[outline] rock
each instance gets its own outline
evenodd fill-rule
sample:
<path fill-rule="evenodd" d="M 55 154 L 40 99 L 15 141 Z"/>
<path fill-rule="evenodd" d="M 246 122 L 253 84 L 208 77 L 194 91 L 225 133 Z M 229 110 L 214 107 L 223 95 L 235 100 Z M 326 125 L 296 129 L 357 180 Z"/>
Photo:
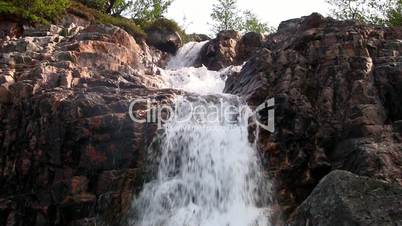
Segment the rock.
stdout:
<path fill-rule="evenodd" d="M 73 14 L 73 12 L 71 12 L 71 9 L 67 9 L 67 11 L 68 13 L 63 17 L 59 23 L 60 26 L 65 28 L 80 27 L 84 28 L 88 27 L 91 23 L 91 21 L 87 18 L 80 17 Z"/>
<path fill-rule="evenodd" d="M 0 104 L 6 104 L 10 103 L 12 99 L 11 100 L 11 95 L 9 89 L 4 86 L 0 86 Z"/>
<path fill-rule="evenodd" d="M 291 220 L 290 226 L 303 225 L 317 225 L 321 226 L 344 225 L 401 225 L 402 221 L 401 217 L 402 213 L 402 188 L 398 185 L 381 182 L 365 177 L 360 177 L 346 171 L 333 171 L 321 180 L 308 198 L 299 206 Z"/>
<path fill-rule="evenodd" d="M 227 67 L 231 65 L 241 65 L 246 61 L 262 46 L 264 38 L 262 34 L 251 32 L 246 34 L 242 36 L 238 32 L 234 31 L 221 31 L 216 38 L 211 40 L 207 44 L 206 43 L 199 54 L 201 55 L 199 64 L 205 65 L 208 69 L 213 70 L 219 70 Z"/>
<path fill-rule="evenodd" d="M 9 21 L 5 18 L 1 18 L 0 16 L 0 42 L 1 44 L 1 40 L 6 39 L 7 36 L 9 38 L 7 39 L 16 38 L 17 38 L 21 36 L 23 32 L 23 28 L 17 22 Z"/>
<path fill-rule="evenodd" d="M 281 23 L 277 33 L 269 35 L 262 47 L 250 58 L 239 73 L 229 77 L 226 83 L 225 92 L 242 96 L 254 108 L 270 98 L 275 98 L 275 133 L 260 130 L 256 145 L 264 158 L 263 163 L 274 181 L 274 195 L 285 220 L 308 196 L 323 176 L 335 169 L 346 170 L 356 174 L 402 185 L 401 157 L 402 139 L 396 123 L 401 120 L 402 111 L 401 80 L 402 71 L 400 54 L 401 44 L 397 37 L 398 32 L 393 29 L 394 35 L 385 35 L 392 31 L 387 28 L 378 28 L 362 25 L 349 21 L 337 21 L 314 13 L 310 16 Z M 254 143 L 254 129 L 250 126 L 250 139 Z"/>
<path fill-rule="evenodd" d="M 288 20 L 280 23 L 277 33 L 283 33 L 302 32 L 311 29 L 315 28 L 319 28 L 321 26 L 325 24 L 326 20 L 323 16 L 317 13 L 313 13 L 310 15 L 305 17 L 294 19 Z"/>
<path fill-rule="evenodd" d="M 199 42 L 207 41 L 211 39 L 208 35 L 203 34 L 199 34 L 193 33 L 194 34 L 190 34 L 189 33 L 188 38 L 190 41 Z"/>
<path fill-rule="evenodd" d="M 145 30 L 145 31 L 147 35 L 147 42 L 148 44 L 153 46 L 162 51 L 167 52 L 171 54 L 175 54 L 182 45 L 182 40 L 178 32 L 167 27 L 152 27 Z"/>
<path fill-rule="evenodd" d="M 57 27 L 47 26 L 38 30 L 26 29 L 25 36 L 14 40 L 10 39 L 1 43 L 0 50 L 0 119 L 0 140 L 1 154 L 0 181 L 5 185 L 0 188 L 0 219 L 10 225 L 99 225 L 99 220 L 116 226 L 128 211 L 132 200 L 142 183 L 139 173 L 142 169 L 147 147 L 152 141 L 157 128 L 153 123 L 143 124 L 133 122 L 128 113 L 130 104 L 134 100 L 142 99 L 152 96 L 162 103 L 170 104 L 178 91 L 154 89 L 158 87 L 158 76 L 146 74 L 150 67 L 156 67 L 156 63 L 161 63 L 166 54 L 143 43 L 137 44 L 133 37 L 118 27 L 106 25 L 90 25 L 84 29 L 80 28 L 60 36 Z M 132 111 L 137 115 L 147 110 L 145 105 L 137 105 Z"/>
<path fill-rule="evenodd" d="M 62 30 L 62 28 L 56 25 L 51 24 L 53 25 L 44 25 L 32 27 L 33 26 L 24 25 L 23 29 L 24 31 L 23 36 L 28 37 L 41 37 L 46 36 L 55 35 L 59 34 Z"/>
<path fill-rule="evenodd" d="M 241 64 L 250 58 L 253 54 L 257 52 L 257 51 L 262 45 L 264 41 L 264 36 L 260 33 L 252 32 L 248 32 L 242 36 L 240 40 L 237 44 L 236 49 L 237 55 L 236 60 L 236 64 Z"/>
<path fill-rule="evenodd" d="M 235 31 L 222 31 L 218 33 L 216 38 L 209 41 L 202 49 L 200 53 L 201 57 L 201 64 L 205 65 L 208 69 L 213 70 L 219 70 L 230 65 L 234 64 L 236 56 L 236 47 L 237 43 L 240 39 L 240 34 Z"/>

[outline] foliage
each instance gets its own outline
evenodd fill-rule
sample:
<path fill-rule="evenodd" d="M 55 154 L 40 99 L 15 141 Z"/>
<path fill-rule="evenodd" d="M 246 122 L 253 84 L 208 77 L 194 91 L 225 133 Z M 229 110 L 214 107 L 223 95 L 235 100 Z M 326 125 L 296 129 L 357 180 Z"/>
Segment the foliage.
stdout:
<path fill-rule="evenodd" d="M 135 0 L 131 6 L 132 7 L 128 10 L 134 20 L 141 24 L 144 23 L 151 23 L 156 20 L 162 18 L 163 16 L 167 11 L 170 6 L 173 2 L 173 0 Z"/>
<path fill-rule="evenodd" d="M 79 0 L 79 1 L 87 6 L 98 10 L 104 13 L 111 15 L 118 16 L 120 15 L 131 7 L 133 3 L 131 0 L 125 1 L 127 0 Z"/>
<path fill-rule="evenodd" d="M 240 30 L 241 26 L 241 18 L 239 15 L 239 10 L 237 9 L 236 0 L 216 0 L 219 1 L 215 4 L 213 6 L 211 17 L 213 19 L 212 30 L 214 33 L 218 33 L 219 31 L 226 30 Z"/>
<path fill-rule="evenodd" d="M 34 15 L 48 20 L 54 20 L 54 19 L 59 17 L 70 4 L 70 0 L 32 0 L 28 1 L 24 0 L 13 0 L 12 2 L 15 6 L 20 7 L 27 10 Z"/>
<path fill-rule="evenodd" d="M 392 7 L 388 10 L 387 18 L 387 25 L 392 27 L 393 26 L 402 26 L 402 0 L 398 0 L 395 5 L 396 6 Z"/>
<path fill-rule="evenodd" d="M 80 3 L 76 2 L 72 2 L 69 12 L 81 17 L 83 17 L 98 23 L 115 25 L 123 29 L 134 37 L 138 40 L 146 37 L 145 32 L 138 26 L 137 26 L 135 22 L 129 19 L 122 17 L 118 16 L 114 16 L 108 15 L 99 11 L 95 9 L 90 8 Z"/>
<path fill-rule="evenodd" d="M 24 0 L 10 0 L 6 1 L 0 1 L 0 13 L 4 15 L 12 15 L 25 20 L 30 23 L 39 23 L 46 24 L 50 22 L 48 21 L 53 21 L 59 17 L 70 4 L 70 0 L 32 0 L 28 1 Z"/>
<path fill-rule="evenodd" d="M 260 20 L 252 11 L 248 10 L 241 12 L 237 7 L 237 0 L 217 0 L 218 2 L 213 5 L 213 9 L 211 15 L 212 20 L 213 18 L 212 30 L 215 34 L 223 30 L 236 30 L 244 32 L 250 32 L 269 33 L 274 31 L 275 29 L 269 26 L 268 23 L 262 22 Z"/>
<path fill-rule="evenodd" d="M 261 22 L 259 19 L 254 13 L 248 10 L 244 11 L 243 23 L 241 29 L 242 27 L 242 31 L 247 32 L 269 33 L 271 33 L 275 31 L 275 28 L 272 27 L 267 24 L 269 23 Z"/>
<path fill-rule="evenodd" d="M 385 25 L 396 26 L 400 20 L 401 16 L 401 0 L 326 0 L 332 7 L 331 11 L 333 16 L 338 19 L 343 20 L 354 20 L 362 23 L 369 24 L 384 26 Z"/>

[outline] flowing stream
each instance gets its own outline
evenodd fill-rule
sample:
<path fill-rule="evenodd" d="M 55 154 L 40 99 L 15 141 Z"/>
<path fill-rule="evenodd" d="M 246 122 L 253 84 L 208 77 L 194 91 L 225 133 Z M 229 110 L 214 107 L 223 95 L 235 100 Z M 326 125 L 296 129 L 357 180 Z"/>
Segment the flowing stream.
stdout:
<path fill-rule="evenodd" d="M 170 62 L 167 69 L 162 72 L 162 76 L 166 83 L 166 87 L 184 90 L 190 93 L 176 99 L 175 114 L 164 126 L 164 133 L 160 141 L 159 150 L 161 156 L 158 171 L 155 179 L 144 186 L 143 190 L 134 202 L 133 207 L 135 213 L 129 224 L 133 226 L 269 226 L 269 210 L 267 202 L 269 198 L 269 185 L 263 177 L 258 158 L 255 150 L 248 140 L 248 119 L 251 115 L 251 111 L 240 98 L 222 93 L 225 82 L 225 74 L 230 70 L 239 70 L 235 66 L 218 72 L 208 70 L 204 67 L 198 68 L 191 67 L 204 43 L 189 43 L 184 46 Z"/>

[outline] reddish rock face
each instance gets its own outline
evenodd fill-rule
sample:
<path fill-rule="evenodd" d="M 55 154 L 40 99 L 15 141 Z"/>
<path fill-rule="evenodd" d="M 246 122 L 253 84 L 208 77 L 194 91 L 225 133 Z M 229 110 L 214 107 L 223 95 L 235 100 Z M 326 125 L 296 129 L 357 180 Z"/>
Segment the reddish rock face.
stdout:
<path fill-rule="evenodd" d="M 116 27 L 103 25 L 90 25 L 92 26 L 69 28 L 67 38 L 58 34 L 62 29 L 53 26 L 42 30 L 26 29 L 22 38 L 4 41 L 0 49 L 0 71 L 0 184 L 0 225 L 92 225 L 97 217 L 97 222 L 105 220 L 110 225 L 118 223 L 126 213 L 137 189 L 141 184 L 145 150 L 154 137 L 156 126 L 152 124 L 136 124 L 130 118 L 128 112 L 130 101 L 151 96 L 168 103 L 176 93 L 170 90 L 156 91 L 158 80 L 154 75 L 146 75 L 165 55 L 143 43 L 137 44 L 133 38 L 124 31 Z M 137 106 L 134 111 L 145 112 L 145 106 Z"/>
<path fill-rule="evenodd" d="M 264 158 L 264 165 L 274 180 L 275 198 L 280 207 L 284 220 L 306 199 L 321 178 L 332 170 L 339 169 L 346 170 L 356 174 L 402 185 L 402 139 L 400 126 L 402 118 L 402 71 L 400 29 L 382 29 L 329 19 L 314 14 L 309 17 L 283 22 L 279 28 L 278 33 L 269 36 L 263 47 L 249 60 L 240 73 L 231 76 L 226 85 L 226 92 L 243 96 L 251 106 L 257 106 L 273 96 L 276 100 L 276 130 L 273 134 L 261 129 L 257 138 L 258 147 Z"/>

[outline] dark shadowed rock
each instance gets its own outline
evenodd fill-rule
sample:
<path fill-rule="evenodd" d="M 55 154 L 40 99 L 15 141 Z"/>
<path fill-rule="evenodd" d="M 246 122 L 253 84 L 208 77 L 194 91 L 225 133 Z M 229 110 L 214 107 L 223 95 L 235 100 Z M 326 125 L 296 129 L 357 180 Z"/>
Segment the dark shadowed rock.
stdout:
<path fill-rule="evenodd" d="M 234 64 L 236 56 L 236 46 L 241 37 L 239 32 L 234 31 L 222 31 L 218 33 L 216 38 L 208 42 L 202 49 L 200 54 L 201 56 L 201 63 L 211 70 L 219 70 L 230 65 Z"/>
<path fill-rule="evenodd" d="M 360 177 L 346 171 L 334 171 L 322 179 L 308 198 L 299 206 L 291 220 L 290 226 L 298 226 L 303 225 L 310 226 L 330 226 L 337 225 L 352 226 L 356 225 L 381 226 L 402 225 L 402 189 L 399 185 L 386 183 L 378 181 L 365 177 Z"/>
<path fill-rule="evenodd" d="M 147 41 L 149 45 L 155 46 L 159 50 L 173 54 L 175 54 L 182 45 L 182 40 L 180 36 L 177 32 L 177 31 L 170 29 L 167 27 L 155 27 L 153 28 L 149 28 L 144 31 L 147 33 Z"/>
<path fill-rule="evenodd" d="M 3 17 L 5 16 L 0 16 L 0 44 L 8 35 L 8 38 L 16 38 L 21 36 L 23 32 L 23 27 L 19 23 L 7 20 L 8 19 Z"/>
<path fill-rule="evenodd" d="M 250 58 L 263 44 L 264 37 L 261 33 L 249 32 L 242 36 L 238 32 L 234 31 L 221 31 L 216 38 L 208 42 L 203 48 L 200 54 L 201 56 L 201 63 L 207 67 L 211 70 L 219 70 L 223 68 L 227 67 L 231 65 L 240 65 Z"/>
<path fill-rule="evenodd" d="M 237 44 L 236 49 L 237 54 L 236 59 L 236 64 L 241 64 L 247 60 L 254 54 L 257 52 L 257 51 L 262 45 L 264 41 L 264 35 L 260 33 L 252 32 L 248 32 L 242 36 L 240 40 Z"/>

